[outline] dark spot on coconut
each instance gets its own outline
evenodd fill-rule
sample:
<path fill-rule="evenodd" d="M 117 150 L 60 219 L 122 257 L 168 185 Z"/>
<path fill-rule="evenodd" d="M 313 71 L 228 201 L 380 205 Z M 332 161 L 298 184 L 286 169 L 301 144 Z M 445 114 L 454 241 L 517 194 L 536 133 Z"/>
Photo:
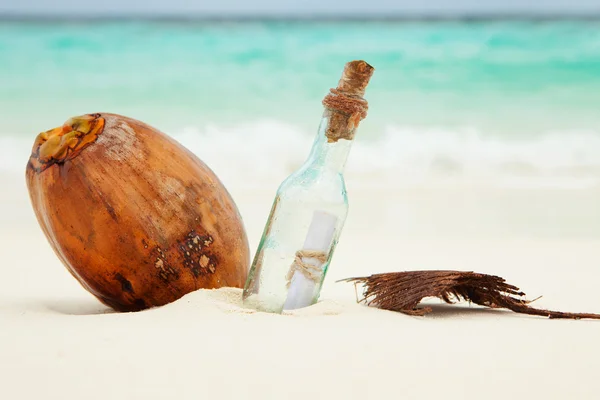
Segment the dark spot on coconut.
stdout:
<path fill-rule="evenodd" d="M 213 238 L 209 235 L 200 235 L 195 230 L 191 230 L 184 239 L 179 242 L 178 247 L 179 252 L 183 260 L 183 264 L 185 268 L 189 269 L 196 278 L 200 277 L 202 275 L 213 274 L 216 270 L 216 259 L 209 250 L 209 246 L 213 243 Z"/>
<path fill-rule="evenodd" d="M 147 308 L 147 306 L 144 300 L 140 298 L 134 301 L 134 304 L 139 310 Z"/>
<path fill-rule="evenodd" d="M 121 287 L 124 292 L 133 293 L 134 293 L 133 287 L 130 281 L 128 280 L 122 275 L 120 273 L 116 273 L 115 275 L 115 279 L 119 282 L 121 283 Z"/>
<path fill-rule="evenodd" d="M 163 251 L 160 247 L 156 247 L 152 253 L 153 258 L 152 259 L 153 264 L 157 271 L 157 273 L 160 279 L 167 283 L 179 279 L 180 276 L 178 270 L 171 265 L 167 257 Z"/>
<path fill-rule="evenodd" d="M 109 214 L 114 221 L 117 222 L 117 215 L 114 209 L 110 204 L 106 203 L 105 206 L 106 209 Z"/>

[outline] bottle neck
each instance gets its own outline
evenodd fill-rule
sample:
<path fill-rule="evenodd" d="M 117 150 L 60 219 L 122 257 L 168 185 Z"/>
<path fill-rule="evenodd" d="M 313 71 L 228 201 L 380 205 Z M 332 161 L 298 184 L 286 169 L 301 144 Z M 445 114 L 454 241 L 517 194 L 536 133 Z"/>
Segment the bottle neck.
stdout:
<path fill-rule="evenodd" d="M 327 135 L 328 128 L 330 128 L 332 112 L 330 110 L 326 110 L 323 115 L 312 149 L 306 164 L 313 168 L 324 169 L 339 173 L 343 173 L 346 163 L 353 141 L 352 139 L 340 139 L 333 141 Z"/>

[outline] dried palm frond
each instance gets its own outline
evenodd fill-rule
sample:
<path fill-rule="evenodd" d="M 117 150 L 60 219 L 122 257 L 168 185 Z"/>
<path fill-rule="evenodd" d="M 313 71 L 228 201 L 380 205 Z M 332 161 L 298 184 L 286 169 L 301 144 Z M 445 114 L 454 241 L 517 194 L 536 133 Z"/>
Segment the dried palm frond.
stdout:
<path fill-rule="evenodd" d="M 432 311 L 430 307 L 417 308 L 418 304 L 426 297 L 437 297 L 450 304 L 463 300 L 487 307 L 508 309 L 517 313 L 535 315 L 556 318 L 579 319 L 583 318 L 600 319 L 600 314 L 582 313 L 571 313 L 537 309 L 528 305 L 532 302 L 524 299 L 525 294 L 518 287 L 508 284 L 502 277 L 471 272 L 453 271 L 408 271 L 377 274 L 366 277 L 347 278 L 343 281 L 364 285 L 363 297 L 360 301 L 376 307 L 388 310 L 397 311 L 410 315 L 422 316 Z"/>

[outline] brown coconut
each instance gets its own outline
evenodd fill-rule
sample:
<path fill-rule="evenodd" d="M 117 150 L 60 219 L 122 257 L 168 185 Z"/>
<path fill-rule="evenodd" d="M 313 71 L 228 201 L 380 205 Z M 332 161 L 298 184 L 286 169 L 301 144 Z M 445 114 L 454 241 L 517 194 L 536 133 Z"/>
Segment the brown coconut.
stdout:
<path fill-rule="evenodd" d="M 72 275 L 90 292 L 105 304 L 119 311 L 132 311 L 163 305 L 199 288 L 242 287 L 245 281 L 249 260 L 249 249 L 242 220 L 230 195 L 214 173 L 191 152 L 163 133 L 139 121 L 118 115 L 101 113 L 72 118 L 62 126 L 40 134 L 36 139 L 26 171 L 27 185 L 36 216 L 53 249 Z"/>

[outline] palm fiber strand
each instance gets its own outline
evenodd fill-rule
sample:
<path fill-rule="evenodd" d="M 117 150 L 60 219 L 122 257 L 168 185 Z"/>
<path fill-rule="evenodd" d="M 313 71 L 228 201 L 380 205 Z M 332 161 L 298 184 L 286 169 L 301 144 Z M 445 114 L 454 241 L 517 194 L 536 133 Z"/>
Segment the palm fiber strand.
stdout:
<path fill-rule="evenodd" d="M 503 278 L 496 276 L 471 272 L 437 270 L 439 271 L 413 271 L 376 274 L 368 277 L 360 277 L 345 279 L 345 281 L 364 285 L 363 297 L 360 302 L 380 308 L 404 313 L 410 315 L 421 316 L 433 311 L 430 307 L 417 308 L 418 304 L 426 297 L 437 297 L 450 304 L 463 300 L 487 307 L 508 309 L 517 313 L 542 316 L 552 318 L 580 319 L 585 318 L 600 319 L 600 314 L 560 312 L 534 308 L 528 305 L 532 302 L 524 299 L 525 294 L 516 286 L 506 283 Z"/>

